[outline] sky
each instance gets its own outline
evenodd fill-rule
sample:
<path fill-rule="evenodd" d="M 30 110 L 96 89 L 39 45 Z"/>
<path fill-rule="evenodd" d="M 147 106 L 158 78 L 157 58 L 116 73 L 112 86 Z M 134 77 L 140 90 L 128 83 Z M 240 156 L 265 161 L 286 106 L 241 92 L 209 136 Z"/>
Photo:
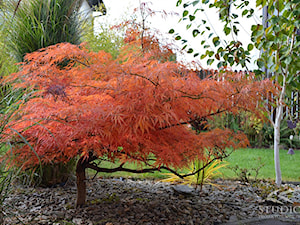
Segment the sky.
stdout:
<path fill-rule="evenodd" d="M 177 0 L 151 0 L 147 1 L 139 0 L 104 0 L 104 3 L 107 9 L 107 15 L 95 18 L 95 26 L 99 23 L 105 23 L 116 24 L 130 18 L 135 8 L 139 7 L 141 2 L 151 2 L 149 5 L 152 10 L 159 11 L 173 12 L 172 16 L 168 16 L 167 18 L 163 18 L 158 14 L 154 17 L 149 17 L 148 26 L 159 30 L 161 41 L 166 42 L 174 41 L 174 37 L 167 33 L 171 28 L 175 28 L 175 31 L 179 33 L 184 39 L 187 39 L 189 44 L 200 53 L 205 52 L 200 43 L 204 39 L 208 40 L 208 37 L 204 35 L 202 36 L 198 35 L 197 38 L 193 38 L 190 30 L 186 30 L 187 23 L 182 22 L 178 23 L 181 17 L 183 11 L 183 7 L 176 7 Z M 208 21 L 208 25 L 213 28 L 212 31 L 218 35 L 222 41 L 220 42 L 224 45 L 224 40 L 231 40 L 231 37 L 227 37 L 221 33 L 223 25 L 218 21 L 218 11 L 210 9 L 204 5 L 199 5 L 198 3 L 197 7 L 202 7 L 206 10 L 200 14 L 195 18 L 203 18 Z M 245 49 L 250 41 L 250 29 L 252 24 L 260 20 L 261 10 L 255 10 L 255 18 L 250 20 L 242 19 L 240 21 L 240 33 L 238 38 L 243 41 L 242 42 Z M 200 63 L 203 68 L 212 68 L 216 69 L 216 62 L 211 66 L 207 66 L 206 61 L 208 59 L 200 60 L 199 56 L 195 58 L 190 54 L 185 53 L 185 54 L 177 56 L 177 59 L 186 62 L 196 61 Z M 254 61 L 258 57 L 259 53 L 258 51 L 254 51 L 252 55 L 252 62 L 248 67 L 252 70 L 256 68 Z M 182 47 L 179 40 L 174 43 L 180 48 Z M 194 10 L 193 7 L 189 7 L 188 10 Z M 232 69 L 242 69 L 237 66 Z M 255 7 L 250 3 L 249 7 Z M 174 15 L 175 12 L 178 15 Z"/>

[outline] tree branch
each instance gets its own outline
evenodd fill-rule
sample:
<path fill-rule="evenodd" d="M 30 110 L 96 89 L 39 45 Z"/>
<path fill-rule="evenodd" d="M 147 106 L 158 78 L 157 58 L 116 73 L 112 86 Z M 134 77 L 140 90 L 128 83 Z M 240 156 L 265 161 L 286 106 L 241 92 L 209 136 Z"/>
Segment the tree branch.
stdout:
<path fill-rule="evenodd" d="M 207 167 L 213 162 L 216 160 L 225 158 L 229 155 L 225 154 L 225 156 L 219 156 L 214 158 L 209 161 L 202 167 L 194 171 L 194 172 L 183 175 L 180 175 L 179 177 L 181 178 L 185 178 L 186 177 L 195 175 L 201 171 L 202 171 Z M 178 176 L 178 175 L 175 172 L 174 174 Z"/>
<path fill-rule="evenodd" d="M 70 59 L 83 65 L 87 67 L 89 67 L 91 66 L 75 58 L 70 58 Z"/>
<path fill-rule="evenodd" d="M 169 125 L 159 128 L 161 130 L 177 126 L 183 125 L 190 124 L 197 120 L 199 120 L 199 118 L 195 118 L 197 119 L 193 119 L 186 121 L 174 124 Z M 225 109 L 221 110 L 219 109 L 215 112 L 213 112 L 204 116 L 200 117 L 203 118 L 205 118 L 219 114 L 228 110 Z"/>
<path fill-rule="evenodd" d="M 182 179 L 183 179 L 186 177 L 195 175 L 206 168 L 207 167 L 213 162 L 216 160 L 221 159 L 228 157 L 228 154 L 224 153 L 224 155 L 216 157 L 207 162 L 204 166 L 191 173 L 186 174 L 182 175 L 175 170 L 170 168 L 166 166 L 155 167 L 153 168 L 140 169 L 140 170 L 125 168 L 123 167 L 125 163 L 120 164 L 120 166 L 113 168 L 103 168 L 98 166 L 94 163 L 89 163 L 93 160 L 89 160 L 85 167 L 88 168 L 92 169 L 98 172 L 112 173 L 117 172 L 121 172 L 140 173 L 152 173 L 156 171 L 160 171 L 159 172 L 163 169 L 168 171 L 172 173 Z"/>
<path fill-rule="evenodd" d="M 137 76 L 145 79 L 152 83 L 154 86 L 158 86 L 160 84 L 157 82 L 155 82 L 150 79 L 149 78 L 139 74 L 128 72 L 130 73 L 128 73 L 121 68 L 121 69 L 125 74 L 129 74 L 135 76 Z"/>
<path fill-rule="evenodd" d="M 159 168 L 150 168 L 138 170 L 126 168 L 123 167 L 124 163 L 119 166 L 120 167 L 112 168 L 106 168 L 98 167 L 96 164 L 92 163 L 88 163 L 86 166 L 86 168 L 89 168 L 94 170 L 98 172 L 103 172 L 110 173 L 119 172 L 124 171 L 122 172 L 139 173 L 151 173 L 155 171 L 159 171 L 161 169 Z"/>

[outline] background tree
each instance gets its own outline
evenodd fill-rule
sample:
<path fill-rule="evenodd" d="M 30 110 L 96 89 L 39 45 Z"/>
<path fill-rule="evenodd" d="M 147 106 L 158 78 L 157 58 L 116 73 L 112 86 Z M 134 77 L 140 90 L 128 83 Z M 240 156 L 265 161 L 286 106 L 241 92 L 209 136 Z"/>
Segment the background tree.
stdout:
<path fill-rule="evenodd" d="M 257 82 L 252 74 L 234 73 L 230 71 L 222 74 L 215 73 L 211 77 L 201 80 L 196 73 L 175 62 L 160 60 L 174 53 L 166 46 L 162 46 L 158 55 L 157 40 L 149 37 L 143 39 L 143 45 L 149 48 L 141 48 L 141 39 L 137 38 L 136 33 L 131 30 L 125 38 L 127 45 L 121 49 L 118 57 L 115 61 L 110 54 L 103 51 L 96 53 L 87 50 L 83 45 L 77 46 L 66 43 L 55 45 L 27 55 L 21 71 L 11 76 L 10 80 L 23 81 L 14 85 L 18 87 L 31 86 L 40 91 L 22 107 L 22 122 L 11 126 L 22 134 L 34 148 L 38 158 L 17 136 L 10 140 L 14 147 L 7 155 L 14 164 L 23 163 L 29 168 L 38 164 L 40 159 L 42 163 L 57 162 L 66 162 L 79 156 L 76 169 L 77 183 L 77 206 L 85 204 L 86 194 L 86 177 L 85 170 L 89 168 L 101 172 L 125 171 L 138 173 L 164 169 L 176 173 L 175 169 L 212 154 L 217 159 L 226 156 L 226 147 L 237 148 L 248 144 L 247 138 L 242 133 L 218 129 L 201 131 L 202 120 L 226 112 L 238 113 L 242 110 L 251 110 L 261 117 L 260 105 L 261 97 L 276 91 L 268 80 Z M 101 166 L 103 161 L 120 161 L 120 166 L 109 169 Z M 126 162 L 136 162 L 140 167 L 136 171 L 126 167 Z M 195 129 L 189 128 L 188 124 L 192 125 Z"/>
<path fill-rule="evenodd" d="M 216 59 L 218 62 L 218 67 L 223 68 L 229 66 L 240 65 L 247 69 L 247 65 L 250 61 L 250 53 L 255 47 L 261 51 L 261 56 L 256 60 L 258 68 L 255 72 L 262 77 L 272 77 L 280 86 L 280 93 L 276 99 L 275 114 L 275 118 L 273 118 L 273 111 L 270 112 L 270 120 L 274 127 L 274 155 L 276 178 L 276 184 L 281 186 L 281 174 L 279 156 L 280 130 L 280 125 L 283 115 L 283 109 L 288 103 L 287 98 L 293 89 L 298 91 L 300 86 L 299 80 L 300 62 L 299 54 L 300 36 L 298 35 L 300 27 L 299 20 L 300 16 L 299 12 L 300 4 L 298 0 L 289 1 L 287 0 L 271 0 L 267 1 L 257 0 L 256 5 L 257 9 L 249 8 L 249 1 L 232 0 L 228 1 L 193 1 L 189 3 L 180 0 L 176 2 L 178 6 L 182 4 L 185 9 L 183 13 L 183 18 L 189 18 L 191 24 L 198 24 L 197 28 L 192 31 L 194 37 L 209 31 L 210 42 L 203 39 L 201 43 L 207 50 L 200 57 L 203 59 L 208 57 L 207 63 L 212 64 Z M 201 4 L 207 5 L 211 8 L 219 9 L 220 22 L 224 23 L 223 31 L 226 36 L 232 35 L 233 39 L 224 47 L 220 45 L 220 37 L 214 33 L 206 22 L 197 12 L 203 11 Z M 254 23 L 251 29 L 251 38 L 252 42 L 245 48 L 238 36 L 239 32 L 238 26 L 240 17 L 252 18 L 254 13 L 258 8 L 267 10 L 269 17 L 261 20 L 261 23 Z M 196 6 L 196 10 L 190 11 L 188 10 L 191 5 Z M 175 33 L 174 28 L 169 33 Z M 189 51 L 193 53 L 192 47 Z M 212 49 L 218 47 L 216 51 Z M 195 53 L 196 57 L 200 53 Z M 204 27 L 200 25 L 206 24 Z"/>
<path fill-rule="evenodd" d="M 100 31 L 100 32 L 96 34 L 92 34 L 90 31 L 87 37 L 86 35 L 84 40 L 88 43 L 88 48 L 96 52 L 103 50 L 109 53 L 113 56 L 114 60 L 118 56 L 120 48 L 124 45 L 122 36 L 119 36 L 118 32 L 114 29 L 101 26 Z"/>
<path fill-rule="evenodd" d="M 95 52 L 102 50 L 106 52 L 111 54 L 114 59 L 119 55 L 119 51 L 120 49 L 124 44 L 124 38 L 121 34 L 120 29 L 117 30 L 113 28 L 113 25 L 112 25 L 107 22 L 104 24 L 99 24 L 96 29 L 85 33 L 84 37 L 84 41 L 88 43 L 87 48 Z"/>

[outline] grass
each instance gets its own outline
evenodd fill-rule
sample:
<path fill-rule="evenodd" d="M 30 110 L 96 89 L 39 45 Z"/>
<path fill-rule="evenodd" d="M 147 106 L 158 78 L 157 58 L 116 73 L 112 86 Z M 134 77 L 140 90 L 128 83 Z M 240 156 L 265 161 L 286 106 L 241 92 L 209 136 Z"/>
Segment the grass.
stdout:
<path fill-rule="evenodd" d="M 256 168 L 262 164 L 265 165 L 259 170 L 258 177 L 260 179 L 268 179 L 273 180 L 275 179 L 274 158 L 272 149 L 239 149 L 232 153 L 225 161 L 229 163 L 229 166 L 220 169 L 220 171 L 223 175 L 221 176 L 225 179 L 239 179 L 239 178 L 230 167 L 235 167 L 236 165 L 241 169 L 247 169 L 247 171 L 251 172 L 251 178 L 254 178 L 255 173 L 251 168 Z M 295 151 L 295 155 L 288 155 L 286 150 L 280 150 L 280 161 L 281 165 L 282 177 L 283 181 L 300 181 L 300 168 L 299 164 L 300 160 L 300 151 Z M 113 174 L 105 173 L 99 173 L 99 176 L 104 177 L 114 177 L 116 178 L 121 177 L 126 178 L 149 179 L 161 179 L 168 178 L 163 174 L 168 172 L 163 170 L 162 173 L 157 172 L 151 173 L 139 174 L 135 174 L 123 172 L 111 173 Z M 105 162 L 100 166 L 111 168 L 118 166 L 118 164 L 113 164 Z M 137 167 L 137 166 L 133 164 L 129 164 L 125 166 L 133 169 Z M 93 176 L 95 174 L 93 171 L 89 171 L 90 176 Z"/>
<path fill-rule="evenodd" d="M 250 173 L 252 168 L 256 168 L 262 164 L 265 165 L 260 169 L 258 174 L 258 178 L 263 179 L 271 179 L 271 180 L 275 179 L 275 173 L 274 158 L 273 149 L 239 149 L 230 155 L 226 160 L 230 165 L 226 168 L 222 168 L 221 171 L 225 179 L 236 179 L 238 178 L 232 169 L 228 168 L 238 165 L 239 168 L 246 168 Z M 295 151 L 295 155 L 288 155 L 286 150 L 280 150 L 280 163 L 283 181 L 300 181 L 300 151 Z M 251 174 L 256 174 L 252 172 Z"/>

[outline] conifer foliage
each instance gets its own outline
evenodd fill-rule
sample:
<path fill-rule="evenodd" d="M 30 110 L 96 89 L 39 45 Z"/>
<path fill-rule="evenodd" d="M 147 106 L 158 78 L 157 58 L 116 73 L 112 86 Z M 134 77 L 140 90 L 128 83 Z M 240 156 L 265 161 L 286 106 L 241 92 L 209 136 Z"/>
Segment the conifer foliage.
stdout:
<path fill-rule="evenodd" d="M 221 74 L 215 72 L 210 77 L 201 80 L 195 71 L 189 70 L 179 63 L 164 60 L 172 51 L 166 47 L 162 47 L 159 55 L 156 44 L 153 52 L 149 44 L 157 41 L 150 38 L 142 40 L 147 49 L 141 49 L 141 39 L 126 37 L 127 45 L 122 49 L 119 57 L 115 60 L 107 53 L 103 51 L 96 53 L 87 50 L 83 44 L 78 46 L 67 43 L 60 43 L 27 55 L 19 73 L 10 76 L 17 87 L 31 87 L 39 92 L 22 106 L 22 113 L 18 116 L 23 120 L 11 124 L 10 128 L 19 131 L 34 148 L 35 152 L 31 148 L 16 137 L 12 140 L 15 144 L 13 149 L 7 154 L 15 165 L 21 164 L 28 168 L 42 163 L 63 162 L 78 157 L 77 170 L 77 206 L 85 204 L 85 169 L 89 168 L 103 172 L 126 171 L 139 173 L 157 170 L 163 168 L 171 170 L 187 165 L 194 160 L 206 157 L 208 153 L 216 158 L 223 156 L 226 147 L 236 148 L 247 145 L 248 141 L 245 135 L 227 130 L 205 128 L 204 121 L 217 114 L 228 112 L 238 113 L 242 110 L 250 110 L 260 115 L 261 106 L 260 101 L 274 91 L 269 80 L 255 81 L 254 76 L 241 73 L 226 72 Z M 96 164 L 95 160 L 121 161 L 121 166 L 111 169 L 101 167 L 101 163 Z M 133 171 L 125 167 L 124 162 L 142 162 L 148 167 Z"/>

